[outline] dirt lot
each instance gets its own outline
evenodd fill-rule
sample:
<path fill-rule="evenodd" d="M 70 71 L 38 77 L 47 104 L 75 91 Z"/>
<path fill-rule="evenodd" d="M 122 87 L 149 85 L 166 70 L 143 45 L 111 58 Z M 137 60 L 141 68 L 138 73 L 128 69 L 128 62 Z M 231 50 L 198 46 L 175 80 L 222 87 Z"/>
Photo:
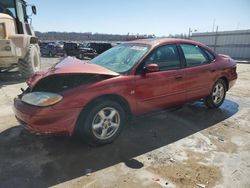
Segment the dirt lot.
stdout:
<path fill-rule="evenodd" d="M 154 116 L 137 119 L 128 126 L 115 143 L 100 147 L 90 147 L 72 138 L 66 137 L 38 136 L 27 133 L 15 120 L 12 110 L 12 100 L 20 91 L 20 87 L 25 87 L 24 83 L 18 83 L 16 73 L 0 75 L 0 187 L 48 187 L 52 186 L 59 187 L 99 187 L 103 188 L 122 187 L 132 188 L 145 187 L 233 187 L 250 188 L 250 182 L 250 64 L 238 64 L 239 78 L 237 84 L 228 94 L 222 107 L 216 110 L 209 110 L 200 102 L 189 104 L 174 112 L 165 112 Z M 43 59 L 43 68 L 57 62 L 57 59 Z"/>

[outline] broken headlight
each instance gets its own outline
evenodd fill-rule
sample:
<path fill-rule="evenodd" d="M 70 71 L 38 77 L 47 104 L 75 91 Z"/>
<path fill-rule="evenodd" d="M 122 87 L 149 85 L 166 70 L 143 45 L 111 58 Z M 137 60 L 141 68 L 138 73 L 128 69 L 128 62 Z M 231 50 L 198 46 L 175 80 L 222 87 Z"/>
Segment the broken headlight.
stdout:
<path fill-rule="evenodd" d="M 47 92 L 33 92 L 26 94 L 22 96 L 21 100 L 26 103 L 31 105 L 43 107 L 50 106 L 55 104 L 62 100 L 64 98 L 61 95 L 53 93 Z"/>

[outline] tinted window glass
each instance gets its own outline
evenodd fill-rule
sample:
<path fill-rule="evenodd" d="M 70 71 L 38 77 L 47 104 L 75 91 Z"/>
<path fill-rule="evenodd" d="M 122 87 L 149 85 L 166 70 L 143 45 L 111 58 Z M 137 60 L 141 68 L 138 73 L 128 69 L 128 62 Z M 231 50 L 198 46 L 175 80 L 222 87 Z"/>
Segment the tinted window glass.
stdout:
<path fill-rule="evenodd" d="M 0 13 L 4 13 L 9 15 L 13 17 L 14 18 L 16 18 L 15 6 L 14 2 L 15 4 L 14 0 L 3 0 L 5 1 L 0 1 Z"/>
<path fill-rule="evenodd" d="M 209 61 L 203 51 L 197 46 L 185 44 L 182 44 L 180 45 L 182 49 L 186 60 L 187 66 L 188 67 L 198 66 L 201 65 L 209 63 Z"/>
<path fill-rule="evenodd" d="M 19 0 L 17 5 L 19 6 L 17 6 L 18 10 L 18 15 L 20 22 L 24 23 L 25 19 L 24 21 L 24 16 L 23 5 Z"/>
<path fill-rule="evenodd" d="M 209 57 L 212 62 L 215 58 L 215 57 L 212 53 L 205 49 L 204 50 Z"/>
<path fill-rule="evenodd" d="M 178 53 L 176 46 L 177 45 L 164 45 L 166 46 L 162 46 L 157 49 L 151 54 L 149 56 L 146 61 L 146 65 L 154 63 L 159 65 L 160 70 L 167 70 L 176 69 L 180 68 L 180 63 Z"/>

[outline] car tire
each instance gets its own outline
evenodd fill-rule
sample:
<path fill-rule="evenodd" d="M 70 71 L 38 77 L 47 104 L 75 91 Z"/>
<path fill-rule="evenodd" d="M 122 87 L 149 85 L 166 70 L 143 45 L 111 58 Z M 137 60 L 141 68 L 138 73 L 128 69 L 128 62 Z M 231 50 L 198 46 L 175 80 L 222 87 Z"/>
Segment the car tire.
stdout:
<path fill-rule="evenodd" d="M 84 57 L 83 53 L 80 53 L 79 55 L 79 59 L 82 60 L 84 59 Z"/>
<path fill-rule="evenodd" d="M 53 56 L 52 52 L 49 52 L 49 57 L 52 58 Z"/>
<path fill-rule="evenodd" d="M 92 145 L 101 145 L 108 144 L 114 141 L 119 135 L 126 122 L 125 111 L 120 104 L 114 101 L 106 100 L 108 101 L 96 102 L 88 107 L 81 113 L 77 123 L 77 135 L 86 142 Z"/>
<path fill-rule="evenodd" d="M 19 70 L 23 78 L 27 78 L 31 76 L 31 75 L 37 71 L 39 71 L 41 66 L 40 61 L 40 57 L 39 48 L 36 47 L 36 45 L 31 44 L 25 56 L 21 61 L 20 59 L 18 66 L 19 64 Z"/>
<path fill-rule="evenodd" d="M 213 109 L 220 107 L 224 101 L 226 96 L 226 93 L 227 89 L 225 81 L 223 79 L 219 79 L 214 85 L 212 90 L 209 96 L 204 99 L 204 102 L 208 108 Z"/>

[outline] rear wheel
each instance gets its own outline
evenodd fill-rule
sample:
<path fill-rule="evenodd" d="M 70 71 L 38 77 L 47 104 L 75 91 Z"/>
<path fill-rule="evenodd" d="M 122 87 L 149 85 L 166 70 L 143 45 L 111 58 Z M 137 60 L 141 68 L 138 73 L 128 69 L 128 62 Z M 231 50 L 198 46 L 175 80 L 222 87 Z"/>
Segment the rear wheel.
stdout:
<path fill-rule="evenodd" d="M 40 70 L 40 54 L 37 47 L 35 45 L 31 44 L 29 47 L 29 48 L 26 55 L 25 55 L 24 59 L 20 60 L 19 63 L 19 70 L 23 77 L 26 78 L 30 77 L 35 72 Z"/>
<path fill-rule="evenodd" d="M 77 126 L 77 131 L 81 138 L 89 143 L 99 144 L 99 145 L 111 143 L 112 142 L 117 138 L 121 131 L 125 123 L 125 112 L 123 108 L 122 108 L 120 104 L 114 101 L 106 101 L 98 103 L 97 103 L 86 109 L 80 116 Z"/>
<path fill-rule="evenodd" d="M 215 83 L 215 84 L 210 95 L 207 97 L 206 97 L 204 101 L 207 107 L 213 109 L 213 108 L 217 108 L 222 105 L 222 104 L 224 101 L 226 94 L 226 85 L 224 80 L 220 79 Z"/>

